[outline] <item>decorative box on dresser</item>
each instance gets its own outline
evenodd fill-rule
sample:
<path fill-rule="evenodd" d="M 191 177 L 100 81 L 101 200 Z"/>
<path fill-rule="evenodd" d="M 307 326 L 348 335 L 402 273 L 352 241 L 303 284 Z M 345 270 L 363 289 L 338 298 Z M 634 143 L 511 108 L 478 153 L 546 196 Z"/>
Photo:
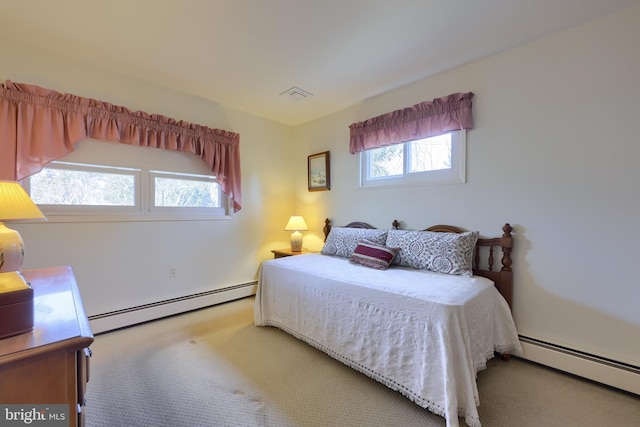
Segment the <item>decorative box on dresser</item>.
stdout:
<path fill-rule="evenodd" d="M 21 271 L 22 275 L 30 283 L 34 293 L 34 325 L 32 331 L 0 340 L 0 404 L 68 404 L 69 426 L 83 426 L 86 384 L 89 380 L 89 358 L 91 354 L 89 346 L 93 341 L 93 336 L 71 266 Z"/>

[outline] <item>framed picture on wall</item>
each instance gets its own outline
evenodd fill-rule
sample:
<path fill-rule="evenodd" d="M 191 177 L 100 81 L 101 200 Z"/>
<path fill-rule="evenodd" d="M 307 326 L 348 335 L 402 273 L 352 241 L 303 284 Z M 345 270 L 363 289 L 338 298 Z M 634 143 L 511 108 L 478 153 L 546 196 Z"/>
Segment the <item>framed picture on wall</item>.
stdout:
<path fill-rule="evenodd" d="M 329 151 L 319 153 L 308 156 L 308 191 L 323 191 L 330 190 L 330 155 Z"/>

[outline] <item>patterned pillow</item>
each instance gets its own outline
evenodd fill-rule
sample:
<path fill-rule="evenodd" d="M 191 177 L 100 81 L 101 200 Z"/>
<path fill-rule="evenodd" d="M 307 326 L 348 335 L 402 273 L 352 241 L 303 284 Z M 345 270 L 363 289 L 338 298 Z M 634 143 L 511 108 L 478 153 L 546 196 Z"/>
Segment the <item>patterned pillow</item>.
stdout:
<path fill-rule="evenodd" d="M 350 262 L 360 264 L 364 266 L 382 270 L 386 270 L 395 256 L 396 256 L 400 249 L 398 248 L 392 248 L 366 240 L 361 240 L 350 257 Z"/>
<path fill-rule="evenodd" d="M 331 255 L 349 258 L 357 246 L 360 240 L 365 239 L 375 243 L 384 245 L 387 237 L 387 230 L 351 228 L 345 227 L 332 227 L 321 252 L 322 254 Z"/>
<path fill-rule="evenodd" d="M 442 273 L 466 276 L 472 276 L 472 261 L 474 248 L 480 232 L 451 233 L 422 231 L 389 230 L 386 245 L 400 248 L 400 251 L 392 263 L 419 269 L 425 269 Z"/>

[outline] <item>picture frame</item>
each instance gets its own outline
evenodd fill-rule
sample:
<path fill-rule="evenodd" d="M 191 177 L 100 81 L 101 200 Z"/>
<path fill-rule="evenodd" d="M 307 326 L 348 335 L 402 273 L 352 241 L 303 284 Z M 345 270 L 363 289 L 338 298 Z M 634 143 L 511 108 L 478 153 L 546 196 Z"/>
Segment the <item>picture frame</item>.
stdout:
<path fill-rule="evenodd" d="M 308 156 L 308 191 L 326 191 L 330 190 L 330 154 L 329 150 L 324 152 L 317 153 Z"/>

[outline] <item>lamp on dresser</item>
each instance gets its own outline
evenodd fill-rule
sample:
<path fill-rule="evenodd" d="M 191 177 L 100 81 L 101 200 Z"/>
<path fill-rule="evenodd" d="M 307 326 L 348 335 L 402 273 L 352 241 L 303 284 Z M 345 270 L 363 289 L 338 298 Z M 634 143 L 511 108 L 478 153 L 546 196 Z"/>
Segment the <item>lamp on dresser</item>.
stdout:
<path fill-rule="evenodd" d="M 285 228 L 285 231 L 293 231 L 291 238 L 291 252 L 301 252 L 302 250 L 303 237 L 300 231 L 305 231 L 309 229 L 305 222 L 302 216 L 291 216 Z"/>
<path fill-rule="evenodd" d="M 2 221 L 7 220 L 46 219 L 42 213 L 19 183 L 11 181 L 0 181 L 0 339 L 31 331 L 33 327 L 34 296 L 33 290 L 18 270 L 22 267 L 24 256 L 24 243 L 19 233 L 5 226 Z"/>
<path fill-rule="evenodd" d="M 7 272 L 18 271 L 22 266 L 24 258 L 24 242 L 18 232 L 5 226 L 2 221 L 33 219 L 47 219 L 19 183 L 14 181 L 0 181 L 0 273 Z"/>

